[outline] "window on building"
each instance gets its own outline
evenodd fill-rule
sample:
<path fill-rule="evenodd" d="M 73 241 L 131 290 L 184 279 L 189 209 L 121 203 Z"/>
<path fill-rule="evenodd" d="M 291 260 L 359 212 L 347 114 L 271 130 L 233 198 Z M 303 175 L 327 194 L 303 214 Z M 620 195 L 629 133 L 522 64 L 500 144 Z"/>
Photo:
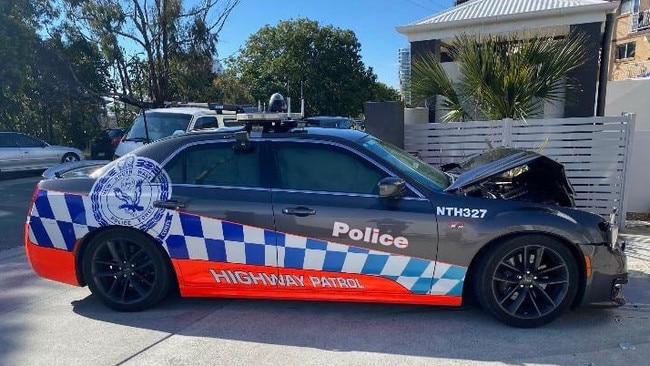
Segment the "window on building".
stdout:
<path fill-rule="evenodd" d="M 628 42 L 630 43 L 621 44 L 616 46 L 616 60 L 620 60 L 630 58 L 634 58 L 635 56 L 635 50 L 636 42 Z"/>
<path fill-rule="evenodd" d="M 622 0 L 620 5 L 621 7 L 621 14 L 625 14 L 635 12 L 633 13 L 637 13 L 639 10 L 640 0 Z"/>

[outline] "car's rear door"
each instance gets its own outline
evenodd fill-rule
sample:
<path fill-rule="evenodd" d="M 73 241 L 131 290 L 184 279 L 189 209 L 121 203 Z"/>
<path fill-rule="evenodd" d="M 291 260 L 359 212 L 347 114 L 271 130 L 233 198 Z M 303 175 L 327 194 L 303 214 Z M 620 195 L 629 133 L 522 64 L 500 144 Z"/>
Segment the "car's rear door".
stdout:
<path fill-rule="evenodd" d="M 60 163 L 60 158 L 56 152 L 48 148 L 47 144 L 41 140 L 24 134 L 16 134 L 16 138 L 17 144 L 23 155 L 22 163 L 26 168 L 35 169 L 46 168 Z"/>
<path fill-rule="evenodd" d="M 178 279 L 186 285 L 184 294 L 195 295 L 226 294 L 229 289 L 235 292 L 243 290 L 260 291 L 274 287 L 277 280 L 277 259 L 273 228 L 273 216 L 271 206 L 271 192 L 265 181 L 264 167 L 261 163 L 260 143 L 253 142 L 245 149 L 236 149 L 234 139 L 205 142 L 198 142 L 185 147 L 172 157 L 164 166 L 172 182 L 172 196 L 166 204 L 170 209 L 176 209 L 180 226 L 173 226 L 165 240 L 172 261 L 183 277 Z"/>
<path fill-rule="evenodd" d="M 18 134 L 12 133 L 0 133 L 0 172 L 6 171 L 19 170 L 22 164 L 22 150 L 17 146 L 17 142 L 15 136 Z"/>
<path fill-rule="evenodd" d="M 273 192 L 273 207 L 278 239 L 278 262 L 281 274 L 302 276 L 305 290 L 317 292 L 321 298 L 344 299 L 371 299 L 395 301 L 395 294 L 419 296 L 432 293 L 438 239 L 435 213 L 429 201 L 411 187 L 403 199 L 387 199 L 378 197 L 378 184 L 380 180 L 394 174 L 384 167 L 344 144 L 306 139 L 274 140 L 272 146 L 277 165 L 277 178 Z M 446 295 L 454 285 L 436 292 L 440 295 Z"/>

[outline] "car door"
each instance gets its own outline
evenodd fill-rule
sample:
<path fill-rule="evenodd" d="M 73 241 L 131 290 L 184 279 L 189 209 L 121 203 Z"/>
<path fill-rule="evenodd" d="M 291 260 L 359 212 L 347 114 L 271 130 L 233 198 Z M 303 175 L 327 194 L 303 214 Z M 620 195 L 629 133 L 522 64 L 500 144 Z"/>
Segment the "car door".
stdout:
<path fill-rule="evenodd" d="M 0 172 L 6 171 L 19 170 L 21 169 L 22 161 L 22 151 L 17 145 L 16 137 L 17 133 L 0 133 Z"/>
<path fill-rule="evenodd" d="M 186 146 L 173 156 L 164 166 L 172 181 L 172 195 L 168 201 L 157 204 L 176 211 L 181 227 L 172 228 L 165 241 L 172 260 L 182 274 L 181 281 L 201 295 L 220 293 L 228 289 L 261 291 L 274 287 L 277 280 L 277 259 L 273 228 L 273 216 L 271 206 L 271 191 L 265 181 L 265 169 L 261 164 L 260 143 L 252 142 L 244 149 L 235 148 L 234 139 L 196 143 Z"/>
<path fill-rule="evenodd" d="M 48 146 L 44 141 L 25 134 L 17 134 L 16 138 L 18 146 L 21 151 L 23 156 L 22 163 L 26 168 L 35 169 L 45 168 L 60 163 L 60 158 L 56 152 L 48 148 Z"/>
<path fill-rule="evenodd" d="M 291 141 L 273 140 L 273 151 L 277 166 L 277 175 L 272 199 L 276 228 L 278 232 L 278 263 L 281 275 L 288 273 L 303 276 L 306 290 L 312 290 L 333 298 L 350 299 L 362 297 L 376 299 L 393 297 L 397 294 L 411 295 L 431 294 L 438 240 L 435 213 L 429 201 L 410 187 L 405 197 L 398 199 L 379 198 L 378 183 L 382 179 L 395 174 L 346 145 L 321 141 L 303 139 Z"/>

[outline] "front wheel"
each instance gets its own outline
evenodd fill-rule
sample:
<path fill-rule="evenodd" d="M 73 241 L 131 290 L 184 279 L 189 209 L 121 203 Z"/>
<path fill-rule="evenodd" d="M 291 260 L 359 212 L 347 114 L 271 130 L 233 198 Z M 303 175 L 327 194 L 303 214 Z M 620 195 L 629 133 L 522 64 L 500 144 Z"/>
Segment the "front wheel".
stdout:
<path fill-rule="evenodd" d="M 77 155 L 73 153 L 66 153 L 62 158 L 61 163 L 72 162 L 79 161 L 80 159 L 81 158 Z"/>
<path fill-rule="evenodd" d="M 539 235 L 530 235 L 512 238 L 496 247 L 488 254 L 479 270 L 476 293 L 480 304 L 498 319 L 511 326 L 526 328 L 541 326 L 555 320 L 572 303 L 577 293 L 579 276 L 576 261 L 567 247 L 554 239 Z"/>
<path fill-rule="evenodd" d="M 117 229 L 110 229 L 93 238 L 86 249 L 83 258 L 83 272 L 85 281 L 94 295 L 107 306 L 120 311 L 140 311 L 155 305 L 167 295 L 171 274 L 163 253 L 152 239 L 144 234 L 135 230 Z"/>

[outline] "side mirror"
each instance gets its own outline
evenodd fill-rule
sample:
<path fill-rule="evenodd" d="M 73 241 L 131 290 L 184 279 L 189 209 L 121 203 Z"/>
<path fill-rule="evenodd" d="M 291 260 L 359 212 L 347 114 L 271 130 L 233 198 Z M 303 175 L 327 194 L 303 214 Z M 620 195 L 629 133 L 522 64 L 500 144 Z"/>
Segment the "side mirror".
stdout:
<path fill-rule="evenodd" d="M 403 197 L 406 189 L 405 181 L 403 179 L 394 177 L 388 177 L 383 179 L 378 183 L 379 191 L 379 196 L 383 198 L 393 198 L 397 199 Z"/>

